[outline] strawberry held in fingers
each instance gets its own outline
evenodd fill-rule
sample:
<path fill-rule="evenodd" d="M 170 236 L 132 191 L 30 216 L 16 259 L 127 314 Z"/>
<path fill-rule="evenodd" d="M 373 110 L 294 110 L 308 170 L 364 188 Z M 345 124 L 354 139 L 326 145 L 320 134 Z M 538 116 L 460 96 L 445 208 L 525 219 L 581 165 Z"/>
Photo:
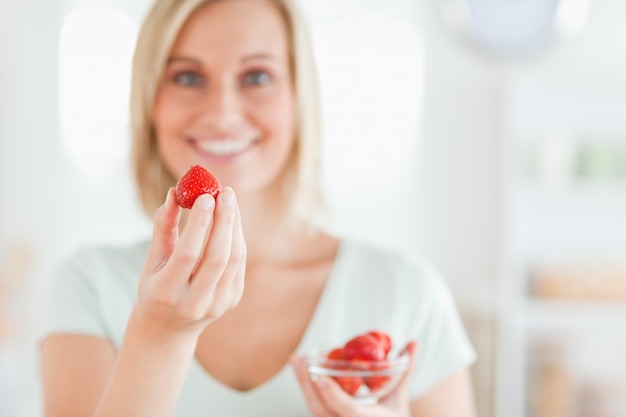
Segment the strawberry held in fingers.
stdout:
<path fill-rule="evenodd" d="M 215 199 L 222 190 L 222 187 L 217 177 L 204 167 L 200 165 L 193 165 L 183 177 L 177 183 L 175 191 L 175 199 L 178 205 L 187 209 L 191 209 L 197 197 L 203 194 L 211 194 Z"/>

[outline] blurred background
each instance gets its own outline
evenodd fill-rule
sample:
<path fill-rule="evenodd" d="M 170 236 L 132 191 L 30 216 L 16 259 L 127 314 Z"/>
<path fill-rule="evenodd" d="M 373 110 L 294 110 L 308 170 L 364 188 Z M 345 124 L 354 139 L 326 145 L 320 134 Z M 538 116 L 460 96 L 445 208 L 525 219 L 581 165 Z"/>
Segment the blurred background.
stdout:
<path fill-rule="evenodd" d="M 455 295 L 479 358 L 473 372 L 480 417 L 616 417 L 626 415 L 626 60 L 626 1 L 618 0 L 300 0 L 312 26 L 323 91 L 324 119 L 324 174 L 336 231 L 380 244 L 425 253 L 443 273 Z M 91 243 L 126 243 L 149 236 L 149 222 L 141 215 L 129 173 L 127 104 L 130 61 L 137 29 L 150 0 L 22 0 L 0 2 L 0 387 L 0 416 L 36 417 L 42 414 L 35 335 L 38 298 L 52 266 L 80 245 Z"/>

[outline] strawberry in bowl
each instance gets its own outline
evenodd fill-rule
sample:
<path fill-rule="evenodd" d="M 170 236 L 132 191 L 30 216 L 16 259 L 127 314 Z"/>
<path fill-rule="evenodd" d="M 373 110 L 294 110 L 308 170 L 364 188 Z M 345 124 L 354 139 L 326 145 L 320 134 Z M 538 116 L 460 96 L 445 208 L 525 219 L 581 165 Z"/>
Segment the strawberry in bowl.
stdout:
<path fill-rule="evenodd" d="M 358 399 L 367 400 L 376 400 L 385 396 L 392 391 L 408 368 L 410 356 L 406 351 L 398 354 L 393 351 L 393 344 L 391 338 L 386 333 L 378 331 L 372 331 L 355 336 L 342 346 L 338 346 L 328 349 L 314 349 L 305 356 L 310 374 L 313 378 L 317 376 L 327 376 L 333 379 L 348 394 Z"/>

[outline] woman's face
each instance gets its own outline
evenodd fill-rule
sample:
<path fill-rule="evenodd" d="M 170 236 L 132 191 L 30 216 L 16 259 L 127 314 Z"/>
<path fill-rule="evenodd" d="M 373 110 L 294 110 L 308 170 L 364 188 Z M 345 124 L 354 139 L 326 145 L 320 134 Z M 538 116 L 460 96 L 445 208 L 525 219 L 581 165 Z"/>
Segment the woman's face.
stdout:
<path fill-rule="evenodd" d="M 156 99 L 154 119 L 159 153 L 165 164 L 176 177 L 180 177 L 194 164 L 202 164 L 215 173 L 224 185 L 233 187 L 238 193 L 254 191 L 273 185 L 285 166 L 293 147 L 295 108 L 287 28 L 279 10 L 272 2 L 263 0 L 221 0 L 202 6 L 194 13 L 183 27 L 172 49 Z"/>

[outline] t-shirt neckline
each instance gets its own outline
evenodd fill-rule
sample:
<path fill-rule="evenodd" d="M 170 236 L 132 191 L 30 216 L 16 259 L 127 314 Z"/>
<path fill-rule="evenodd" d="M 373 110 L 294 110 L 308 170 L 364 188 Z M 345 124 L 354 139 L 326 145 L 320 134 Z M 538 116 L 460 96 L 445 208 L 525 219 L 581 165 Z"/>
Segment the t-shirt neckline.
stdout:
<path fill-rule="evenodd" d="M 342 238 L 339 243 L 336 256 L 317 304 L 306 328 L 295 350 L 295 354 L 302 355 L 310 345 L 322 322 L 322 314 L 326 310 L 325 306 L 332 298 L 332 292 L 338 278 L 349 263 L 346 260 L 349 254 L 350 245 L 348 240 Z M 204 379 L 224 393 L 239 398 L 251 398 L 258 395 L 278 381 L 284 373 L 288 371 L 293 372 L 288 362 L 277 372 L 267 380 L 261 384 L 249 390 L 241 391 L 230 387 L 217 379 L 202 366 L 194 355 L 191 366 L 204 377 Z"/>

